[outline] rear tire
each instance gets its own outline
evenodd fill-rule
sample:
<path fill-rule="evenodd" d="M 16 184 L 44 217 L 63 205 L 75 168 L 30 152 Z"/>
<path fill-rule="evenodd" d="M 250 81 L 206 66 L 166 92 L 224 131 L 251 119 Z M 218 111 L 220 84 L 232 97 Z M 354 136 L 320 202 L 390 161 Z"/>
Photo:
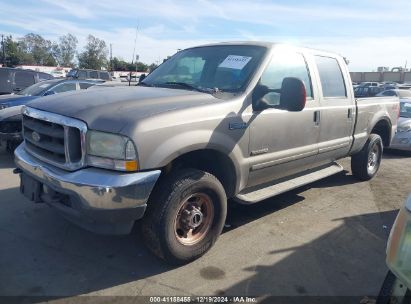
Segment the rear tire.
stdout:
<path fill-rule="evenodd" d="M 146 245 L 154 254 L 172 264 L 179 265 L 193 261 L 207 252 L 217 240 L 224 226 L 227 210 L 227 198 L 223 187 L 216 177 L 206 172 L 194 169 L 185 169 L 180 171 L 173 173 L 159 181 L 149 201 L 146 213 L 142 221 L 142 235 Z"/>
<path fill-rule="evenodd" d="M 351 166 L 352 174 L 357 178 L 364 181 L 367 181 L 371 179 L 375 176 L 379 169 L 383 151 L 383 147 L 382 140 L 380 136 L 376 134 L 371 134 L 369 137 L 362 150 L 351 157 Z"/>

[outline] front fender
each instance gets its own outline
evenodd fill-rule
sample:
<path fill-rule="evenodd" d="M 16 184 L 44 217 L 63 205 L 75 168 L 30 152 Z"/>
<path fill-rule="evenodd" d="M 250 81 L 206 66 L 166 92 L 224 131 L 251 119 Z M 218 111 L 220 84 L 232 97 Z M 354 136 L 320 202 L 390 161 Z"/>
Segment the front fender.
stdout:
<path fill-rule="evenodd" d="M 177 134 L 160 143 L 157 147 L 154 148 L 146 158 L 140 160 L 142 169 L 159 168 L 164 167 L 177 158 L 182 155 L 190 152 L 207 149 L 218 151 L 228 156 L 231 160 L 235 168 L 236 174 L 241 179 L 237 181 L 237 189 L 243 185 L 245 185 L 248 175 L 248 168 L 246 165 L 243 150 L 240 146 L 239 142 L 227 135 L 216 131 L 200 130 L 195 130 Z"/>

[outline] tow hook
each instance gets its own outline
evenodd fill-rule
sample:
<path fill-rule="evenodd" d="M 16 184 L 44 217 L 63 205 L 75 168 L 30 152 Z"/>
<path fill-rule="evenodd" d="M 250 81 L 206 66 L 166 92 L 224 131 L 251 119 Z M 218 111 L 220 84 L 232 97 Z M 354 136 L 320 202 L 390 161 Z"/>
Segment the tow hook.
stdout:
<path fill-rule="evenodd" d="M 16 168 L 14 169 L 13 170 L 13 174 L 19 174 L 23 173 L 21 169 L 20 168 Z"/>

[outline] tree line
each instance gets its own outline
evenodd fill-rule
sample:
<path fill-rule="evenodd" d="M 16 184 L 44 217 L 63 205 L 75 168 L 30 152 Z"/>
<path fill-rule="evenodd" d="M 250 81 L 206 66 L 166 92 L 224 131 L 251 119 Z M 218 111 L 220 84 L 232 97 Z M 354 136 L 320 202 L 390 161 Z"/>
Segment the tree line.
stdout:
<path fill-rule="evenodd" d="M 22 37 L 14 40 L 11 35 L 5 37 L 0 54 L 0 62 L 9 67 L 14 67 L 18 65 L 35 65 L 52 66 L 75 67 L 91 69 L 102 69 L 124 71 L 143 71 L 156 68 L 155 63 L 149 66 L 141 62 L 132 63 L 124 61 L 123 59 L 115 57 L 111 60 L 108 59 L 108 49 L 105 41 L 92 35 L 88 35 L 86 44 L 82 52 L 77 51 L 78 40 L 73 34 L 67 34 L 59 37 L 57 41 L 48 40 L 38 34 L 30 33 Z"/>

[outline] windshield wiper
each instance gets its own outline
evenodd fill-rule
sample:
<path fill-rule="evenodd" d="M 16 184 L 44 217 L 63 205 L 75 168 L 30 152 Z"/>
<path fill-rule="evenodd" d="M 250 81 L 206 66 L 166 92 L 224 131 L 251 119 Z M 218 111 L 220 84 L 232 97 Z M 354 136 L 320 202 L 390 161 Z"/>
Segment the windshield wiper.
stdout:
<path fill-rule="evenodd" d="M 208 88 L 203 88 L 197 87 L 187 83 L 183 82 L 163 82 L 165 83 L 160 83 L 156 85 L 174 85 L 178 86 L 192 90 L 205 93 L 214 93 L 215 91 L 214 89 Z"/>
<path fill-rule="evenodd" d="M 152 87 L 153 85 L 143 82 L 139 82 L 139 84 L 138 82 L 136 86 L 141 86 Z"/>

